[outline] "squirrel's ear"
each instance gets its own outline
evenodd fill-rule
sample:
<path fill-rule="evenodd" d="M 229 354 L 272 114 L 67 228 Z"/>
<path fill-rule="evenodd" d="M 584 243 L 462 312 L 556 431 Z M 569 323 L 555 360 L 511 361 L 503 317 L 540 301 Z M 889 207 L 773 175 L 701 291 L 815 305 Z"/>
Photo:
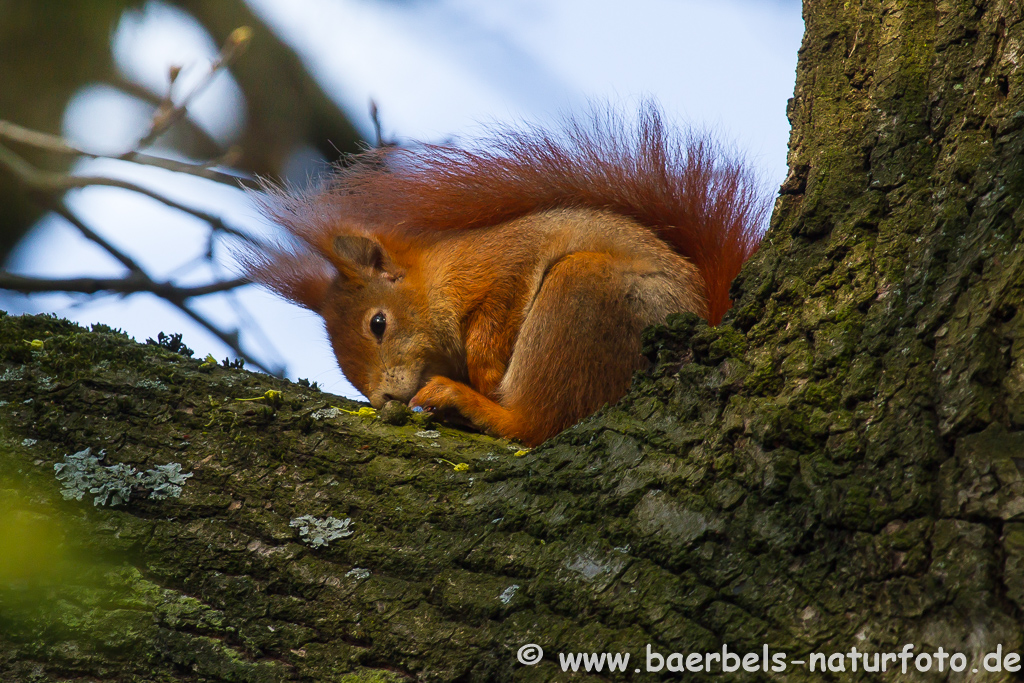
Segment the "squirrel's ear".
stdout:
<path fill-rule="evenodd" d="M 333 252 L 331 260 L 341 272 L 357 273 L 363 275 L 373 275 L 385 277 L 393 280 L 397 278 L 398 274 L 391 260 L 380 243 L 375 239 L 360 235 L 337 235 L 332 242 Z"/>
<path fill-rule="evenodd" d="M 379 266 L 383 256 L 383 250 L 380 244 L 374 240 L 360 235 L 339 235 L 334 238 L 333 243 L 334 255 L 345 263 L 359 267 L 368 268 L 375 268 Z"/>

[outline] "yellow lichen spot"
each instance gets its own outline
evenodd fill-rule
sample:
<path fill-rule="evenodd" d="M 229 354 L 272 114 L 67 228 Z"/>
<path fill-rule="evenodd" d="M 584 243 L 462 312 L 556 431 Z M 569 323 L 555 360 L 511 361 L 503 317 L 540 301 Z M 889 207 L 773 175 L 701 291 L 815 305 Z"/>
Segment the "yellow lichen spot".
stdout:
<path fill-rule="evenodd" d="M 279 404 L 283 399 L 283 393 L 278 390 L 268 390 L 262 395 L 257 397 L 247 398 L 237 398 L 236 401 L 257 401 L 264 400 L 272 404 Z"/>
<path fill-rule="evenodd" d="M 355 411 L 347 410 L 342 408 L 338 408 L 341 412 L 362 417 L 372 417 L 376 415 L 376 410 L 370 407 L 362 407 Z"/>
<path fill-rule="evenodd" d="M 525 455 L 530 452 L 531 449 L 522 449 L 517 451 L 512 455 L 515 457 L 521 457 Z"/>

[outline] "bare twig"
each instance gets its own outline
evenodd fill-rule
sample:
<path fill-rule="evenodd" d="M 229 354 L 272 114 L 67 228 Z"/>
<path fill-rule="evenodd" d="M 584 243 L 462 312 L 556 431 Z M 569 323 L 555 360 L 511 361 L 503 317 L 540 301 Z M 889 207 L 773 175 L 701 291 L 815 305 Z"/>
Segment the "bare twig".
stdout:
<path fill-rule="evenodd" d="M 63 204 L 52 205 L 53 210 L 70 222 L 86 237 L 101 246 L 128 268 L 130 272 L 124 279 L 132 282 L 137 287 L 134 291 L 151 292 L 163 298 L 197 322 L 231 348 L 234 353 L 262 370 L 271 374 L 280 374 L 280 369 L 275 372 L 269 369 L 257 359 L 241 348 L 238 330 L 224 331 L 187 306 L 186 299 L 198 294 L 181 295 L 182 288 L 171 286 L 169 291 L 167 283 L 158 283 L 149 276 L 140 265 L 89 228 Z M 239 282 L 232 285 L 229 289 L 245 283 Z M 171 295 L 164 297 L 164 292 Z"/>
<path fill-rule="evenodd" d="M 249 282 L 242 278 L 194 287 L 181 287 L 168 283 L 157 283 L 141 272 L 133 272 L 123 278 L 92 278 L 54 279 L 26 277 L 0 271 L 0 288 L 25 293 L 54 292 L 68 292 L 94 294 L 105 291 L 122 294 L 146 292 L 156 295 L 172 304 L 227 345 L 235 354 L 263 371 L 280 376 L 284 370 L 279 367 L 268 367 L 241 348 L 238 330 L 224 331 L 190 308 L 186 303 L 189 298 L 232 290 Z"/>
<path fill-rule="evenodd" d="M 143 268 L 133 259 L 86 225 L 83 221 L 74 214 L 60 201 L 52 198 L 47 198 L 43 201 L 49 208 L 73 225 L 84 236 L 95 243 L 124 265 L 131 273 L 145 275 Z"/>
<path fill-rule="evenodd" d="M 167 94 L 160 95 L 137 83 L 119 74 L 114 74 L 109 79 L 110 85 L 158 109 L 167 99 Z M 179 121 L 177 125 L 181 126 L 189 136 L 194 137 L 197 143 L 208 150 L 221 150 L 221 146 L 216 139 L 193 119 L 186 117 Z M 207 156 L 216 156 L 218 152 L 210 151 Z"/>
<path fill-rule="evenodd" d="M 157 167 L 172 171 L 196 176 L 234 186 L 242 186 L 252 189 L 258 189 L 258 183 L 250 177 L 235 175 L 216 170 L 210 167 L 219 165 L 219 161 L 206 164 L 193 164 L 136 152 L 115 156 L 100 154 L 80 149 L 61 137 L 28 129 L 8 121 L 0 120 L 0 140 L 27 145 L 34 148 L 69 156 L 78 156 L 91 159 L 106 159 L 128 161 L 139 164 Z"/>
<path fill-rule="evenodd" d="M 259 245 L 258 240 L 227 224 L 218 216 L 183 204 L 133 182 L 108 177 L 77 175 L 38 169 L 3 143 L 23 145 L 61 155 L 80 158 L 116 160 L 159 167 L 224 183 L 260 187 L 253 179 L 234 176 L 212 169 L 223 159 L 206 164 L 193 164 L 161 158 L 139 152 L 186 115 L 188 104 L 244 49 L 252 33 L 244 27 L 232 32 L 206 76 L 175 105 L 169 95 L 160 100 L 150 130 L 130 152 L 117 156 L 96 154 L 80 149 L 63 138 L 28 129 L 0 120 L 0 170 L 6 169 L 44 206 L 65 219 L 83 235 L 113 257 L 127 269 L 127 274 L 116 278 L 76 278 L 58 279 L 31 277 L 0 271 L 0 288 L 26 293 L 55 292 L 94 294 L 104 292 L 122 295 L 142 292 L 155 295 L 171 304 L 223 342 L 236 354 L 260 369 L 273 374 L 283 375 L 283 367 L 269 368 L 240 347 L 240 329 L 222 329 L 188 305 L 193 298 L 216 293 L 229 294 L 249 281 L 244 278 L 226 278 L 196 286 L 179 286 L 170 281 L 157 281 L 130 255 L 121 250 L 90 227 L 68 207 L 63 198 L 69 190 L 96 186 L 119 188 L 149 197 L 171 208 L 205 221 L 211 228 L 207 249 L 207 260 L 212 260 L 214 239 L 219 232 Z M 243 322 L 247 319 L 244 307 L 235 300 L 235 308 Z M 177 69 L 171 69 L 172 86 L 177 74 Z M 233 155 L 230 149 L 224 160 Z"/>
<path fill-rule="evenodd" d="M 193 297 L 228 291 L 248 283 L 245 279 L 240 278 L 196 287 L 182 287 L 167 283 L 157 283 L 142 271 L 133 271 L 123 278 L 98 278 L 52 279 L 26 277 L 0 271 L 0 288 L 27 293 L 52 292 L 56 291 L 94 294 L 103 291 L 125 294 L 144 292 L 151 293 L 169 302 L 219 339 L 237 355 L 264 372 L 280 376 L 284 372 L 281 367 L 270 368 L 241 348 L 238 329 L 224 331 L 187 306 L 187 300 Z"/>
<path fill-rule="evenodd" d="M 233 289 L 246 282 L 239 279 L 224 281 L 198 287 L 179 287 L 172 284 L 153 280 L 137 262 L 88 226 L 59 199 L 67 190 L 95 185 L 117 187 L 152 197 L 171 207 L 204 219 L 214 228 L 253 241 L 248 235 L 225 225 L 219 218 L 180 204 L 132 183 L 106 178 L 95 178 L 40 171 L 4 146 L 0 144 L 0 166 L 9 170 L 50 209 L 73 225 L 82 235 L 99 246 L 129 270 L 128 275 L 118 279 L 87 278 L 60 281 L 56 280 L 47 281 L 0 272 L 0 288 L 34 292 L 51 291 L 75 291 L 87 293 L 110 291 L 125 294 L 136 292 L 149 292 L 161 297 L 176 307 L 227 345 L 234 353 L 261 370 L 274 374 L 281 374 L 281 368 L 271 369 L 241 348 L 238 330 L 222 330 L 187 305 L 187 300 L 195 296 Z"/>
<path fill-rule="evenodd" d="M 375 144 L 376 148 L 393 147 L 398 145 L 392 141 L 387 141 L 383 138 L 378 105 L 375 100 L 370 99 L 370 116 L 374 127 L 375 135 Z"/>
<path fill-rule="evenodd" d="M 214 335 L 230 348 L 234 353 L 264 372 L 280 377 L 284 375 L 284 368 L 280 366 L 269 367 L 241 349 L 238 329 L 226 332 L 218 328 L 201 315 L 195 312 L 184 303 L 171 302 L 180 310 Z"/>
<path fill-rule="evenodd" d="M 64 138 L 49 134 L 29 129 L 7 121 L 0 121 L 0 138 L 13 142 L 25 144 L 40 149 L 66 155 L 75 155 L 92 156 L 68 143 Z"/>
<path fill-rule="evenodd" d="M 6 147 L 0 144 L 0 167 L 6 167 L 24 184 L 34 191 L 53 194 L 61 194 L 69 190 L 95 186 L 113 187 L 132 191 L 151 198 L 169 207 L 194 216 L 208 223 L 216 231 L 226 233 L 251 243 L 255 242 L 254 238 L 244 232 L 228 225 L 218 216 L 180 203 L 157 192 L 128 181 L 98 176 L 78 176 L 62 173 L 38 170 Z"/>
<path fill-rule="evenodd" d="M 191 103 L 212 81 L 217 74 L 228 67 L 245 49 L 252 37 L 252 29 L 248 27 L 239 27 L 229 35 L 217 57 L 199 83 L 186 93 L 179 103 L 174 104 L 169 93 L 160 104 L 154 117 L 150 129 L 124 158 L 128 158 L 139 150 L 149 146 L 175 123 L 186 116 L 188 107 Z"/>

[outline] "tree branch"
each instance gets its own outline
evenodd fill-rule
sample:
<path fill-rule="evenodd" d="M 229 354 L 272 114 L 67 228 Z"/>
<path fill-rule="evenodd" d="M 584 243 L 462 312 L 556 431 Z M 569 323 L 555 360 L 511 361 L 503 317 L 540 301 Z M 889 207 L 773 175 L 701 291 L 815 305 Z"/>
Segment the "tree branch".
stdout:
<path fill-rule="evenodd" d="M 61 279 L 35 278 L 0 272 L 0 288 L 29 293 L 56 291 L 90 294 L 109 292 L 123 295 L 138 292 L 152 293 L 173 305 L 255 366 L 272 374 L 283 374 L 283 367 L 269 368 L 241 348 L 238 329 L 222 329 L 188 306 L 188 301 L 193 297 L 232 290 L 248 282 L 243 278 L 221 280 L 194 287 L 183 287 L 154 280 L 137 261 L 87 225 L 64 204 L 63 196 L 70 190 L 96 186 L 118 188 L 144 195 L 180 212 L 202 219 L 211 227 L 207 255 L 212 258 L 214 236 L 219 232 L 253 243 L 260 241 L 226 224 L 219 216 L 188 206 L 133 182 L 113 178 L 46 171 L 34 166 L 0 142 L 0 169 L 6 169 L 45 206 L 68 221 L 87 239 L 98 245 L 126 268 L 129 272 L 121 278 L 79 278 Z M 218 162 L 200 165 L 167 160 L 139 152 L 187 115 L 187 107 L 201 91 L 244 50 L 251 37 L 251 29 L 242 26 L 230 34 L 208 73 L 175 104 L 170 91 L 159 101 L 149 130 L 130 151 L 118 156 L 92 154 L 76 147 L 63 138 L 34 131 L 0 120 L 0 141 L 19 144 L 62 155 L 95 159 L 104 158 L 159 167 L 234 185 L 259 186 L 251 179 L 235 177 L 209 168 Z M 171 69 L 171 85 L 173 89 L 178 70 Z"/>
<path fill-rule="evenodd" d="M 196 217 L 208 223 L 214 230 L 226 233 L 251 243 L 256 241 L 251 236 L 242 231 L 227 225 L 220 217 L 205 211 L 182 204 L 159 193 L 129 181 L 99 176 L 77 176 L 64 173 L 45 171 L 35 168 L 8 148 L 0 144 L 0 166 L 7 168 L 24 184 L 33 190 L 48 194 L 60 194 L 70 190 L 96 186 L 124 189 L 149 197 L 171 208 Z"/>
<path fill-rule="evenodd" d="M 137 151 L 149 146 L 161 135 L 177 122 L 186 116 L 188 106 L 202 91 L 206 89 L 219 72 L 226 69 L 245 49 L 251 39 L 252 29 L 243 26 L 235 29 L 228 37 L 210 68 L 200 81 L 186 93 L 177 105 L 172 102 L 170 89 L 154 115 L 150 130 L 140 139 L 131 152 L 127 152 L 122 158 L 127 159 Z M 172 73 L 171 84 L 173 88 L 174 77 Z"/>
<path fill-rule="evenodd" d="M 146 292 L 154 294 L 172 303 L 182 303 L 191 298 L 231 290 L 250 283 L 247 278 L 238 278 L 192 287 L 184 287 L 168 282 L 155 282 L 147 276 L 134 271 L 122 278 L 37 278 L 0 271 L 0 289 L 29 293 L 54 292 L 70 292 L 88 294 L 107 292 L 123 294 Z"/>
<path fill-rule="evenodd" d="M 241 186 L 251 189 L 259 189 L 259 183 L 252 178 L 240 175 L 235 175 L 213 169 L 212 166 L 219 165 L 222 161 L 198 164 L 183 162 L 133 151 L 124 155 L 113 156 L 86 151 L 71 144 L 65 138 L 29 129 L 8 121 L 0 120 L 0 140 L 27 145 L 41 150 L 69 156 L 78 156 L 91 159 L 105 159 L 127 161 L 138 164 L 152 166 L 175 172 L 188 174 L 236 187 Z"/>

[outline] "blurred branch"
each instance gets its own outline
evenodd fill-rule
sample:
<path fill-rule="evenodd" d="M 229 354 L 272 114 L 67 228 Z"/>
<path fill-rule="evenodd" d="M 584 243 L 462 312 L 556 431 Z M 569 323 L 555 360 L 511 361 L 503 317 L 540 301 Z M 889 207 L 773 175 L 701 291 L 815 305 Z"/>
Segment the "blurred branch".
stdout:
<path fill-rule="evenodd" d="M 51 208 L 77 228 L 84 236 L 100 246 L 129 269 L 129 274 L 121 279 L 125 284 L 118 289 L 121 293 L 150 292 L 169 302 L 202 326 L 228 346 L 236 354 L 260 369 L 271 374 L 281 374 L 281 368 L 272 370 L 241 348 L 238 330 L 223 330 L 187 306 L 186 300 L 198 294 L 188 292 L 197 288 L 184 288 L 164 283 L 158 283 L 149 276 L 139 264 L 104 239 L 76 216 L 61 202 L 51 198 Z M 246 280 L 236 279 L 231 281 L 212 283 L 206 287 L 220 288 L 207 293 L 231 289 L 246 283 Z M 18 278 L 18 276 L 1 272 L 5 277 Z M 49 291 L 67 291 L 61 284 L 61 289 L 54 289 Z M 35 292 L 47 291 L 37 288 Z M 111 287 L 102 288 L 111 291 Z"/>
<path fill-rule="evenodd" d="M 397 146 L 397 142 L 385 140 L 383 136 L 379 108 L 375 100 L 371 99 L 369 105 L 369 111 L 375 134 L 375 146 L 378 148 L 392 147 Z"/>
<path fill-rule="evenodd" d="M 14 174 L 18 180 L 31 190 L 48 194 L 61 194 L 69 190 L 95 186 L 119 188 L 135 192 L 151 198 L 169 207 L 194 216 L 208 223 L 214 230 L 235 236 L 246 241 L 252 242 L 253 238 L 245 233 L 228 225 L 218 216 L 180 203 L 157 192 L 128 181 L 98 176 L 78 176 L 65 173 L 39 170 L 15 154 L 8 148 L 0 143 L 0 167 L 6 168 Z M 51 139 L 46 142 L 55 146 L 66 143 L 62 139 L 55 136 L 44 136 Z M 3 137 L 3 127 L 13 125 L 0 120 L 0 137 Z M 32 131 L 25 131 L 31 135 L 40 136 L 46 135 Z"/>
<path fill-rule="evenodd" d="M 361 151 L 364 140 L 335 100 L 326 92 L 293 48 L 272 31 L 257 12 L 244 0 L 169 0 L 196 18 L 218 42 L 224 42 L 237 26 L 251 26 L 254 33 L 251 45 L 244 58 L 231 65 L 230 71 L 246 98 L 247 122 L 240 143 L 244 153 L 239 165 L 262 176 L 278 177 L 297 148 L 310 144 L 329 160 L 337 160 L 346 153 Z"/>
<path fill-rule="evenodd" d="M 14 179 L 12 196 L 21 201 L 26 198 L 60 216 L 127 270 L 121 277 L 45 278 L 0 272 L 0 288 L 24 293 L 63 292 L 90 295 L 105 293 L 123 296 L 135 293 L 150 293 L 168 302 L 227 345 L 235 355 L 272 374 L 283 374 L 282 367 L 270 367 L 242 349 L 240 337 L 244 329 L 250 346 L 251 317 L 233 293 L 248 281 L 220 271 L 213 256 L 217 238 L 226 235 L 258 245 L 261 241 L 226 223 L 221 217 L 171 198 L 158 188 L 153 190 L 131 180 L 50 170 L 55 163 L 65 167 L 77 159 L 104 159 L 155 167 L 237 187 L 260 188 L 259 182 L 250 177 L 240 177 L 213 167 L 249 163 L 249 170 L 275 176 L 300 140 L 323 139 L 311 121 L 339 119 L 346 134 L 353 129 L 336 107 L 331 118 L 311 117 L 301 97 L 292 98 L 282 91 L 313 80 L 302 70 L 302 78 L 266 79 L 267 72 L 281 67 L 262 63 L 245 65 L 245 73 L 259 78 L 241 79 L 250 110 L 250 127 L 258 120 L 265 124 L 258 130 L 246 129 L 243 139 L 244 148 L 236 146 L 223 153 L 209 137 L 198 157 L 213 158 L 200 164 L 168 159 L 143 151 L 158 140 L 177 140 L 180 130 L 202 133 L 188 117 L 189 107 L 220 73 L 232 67 L 255 33 L 270 46 L 276 60 L 283 51 L 287 69 L 301 69 L 301 62 L 278 41 L 254 15 L 253 22 L 241 21 L 223 30 L 211 29 L 212 34 L 223 36 L 223 48 L 198 83 L 185 89 L 175 85 L 181 69 L 170 66 L 167 93 L 161 97 L 126 82 L 109 68 L 91 81 L 117 82 L 122 90 L 156 106 L 148 130 L 129 151 L 112 155 L 91 153 L 56 135 L 0 120 L 0 175 Z M 211 264 L 213 271 L 206 281 L 194 286 L 178 286 L 173 275 L 165 275 L 158 281 L 131 254 L 126 253 L 76 215 L 65 199 L 68 191 L 90 187 L 112 187 L 146 196 L 176 211 L 199 219 L 209 226 L 206 256 L 196 260 Z M 195 298 L 213 294 L 227 295 L 237 320 L 222 326 L 192 307 Z M 247 13 L 245 5 L 237 0 L 216 3 L 220 19 Z M 272 115 L 252 117 L 253 98 L 260 98 L 262 115 L 271 110 Z M 256 56 L 267 53 L 255 50 Z"/>
<path fill-rule="evenodd" d="M 0 271 L 0 288 L 27 293 L 54 292 L 71 292 L 94 294 L 106 291 L 120 294 L 151 293 L 172 304 L 223 342 L 237 355 L 263 371 L 273 374 L 281 374 L 282 368 L 271 369 L 241 348 L 238 329 L 228 330 L 223 329 L 189 307 L 187 302 L 190 298 L 232 290 L 248 282 L 243 278 L 235 278 L 192 287 L 184 287 L 154 280 L 137 261 L 111 243 L 76 216 L 64 202 L 63 196 L 68 190 L 96 186 L 120 188 L 150 197 L 174 209 L 201 219 L 209 224 L 214 234 L 221 232 L 252 242 L 257 241 L 245 233 L 229 226 L 219 217 L 185 205 L 131 182 L 97 176 L 78 176 L 38 169 L 0 143 L 0 167 L 9 171 L 43 205 L 72 224 L 85 238 L 96 244 L 129 270 L 122 278 L 90 278 L 56 279 L 27 277 Z M 92 156 L 81 152 L 61 138 L 41 133 L 0 121 L 0 137 L 47 150 L 69 155 Z M 126 161 L 136 161 L 128 156 Z"/>
<path fill-rule="evenodd" d="M 128 152 L 125 159 L 227 183 L 252 186 L 251 179 L 241 180 L 208 168 L 213 165 L 237 168 L 258 176 L 280 179 L 296 151 L 310 145 L 329 160 L 360 149 L 362 138 L 344 111 L 316 80 L 294 48 L 280 38 L 244 0 L 166 0 L 195 18 L 219 46 L 240 26 L 252 27 L 252 39 L 243 57 L 235 60 L 217 78 L 233 78 L 243 94 L 245 111 L 240 132 L 225 157 L 220 143 L 188 116 L 180 117 L 168 133 L 156 140 L 162 151 L 152 148 Z M 76 93 L 93 84 L 108 84 L 158 109 L 165 97 L 131 81 L 114 63 L 110 42 L 116 26 L 146 4 L 143 0 L 67 0 L 63 2 L 0 2 L 0 117 L 35 130 L 59 135 L 67 104 Z M 39 207 L 9 175 L 0 173 L 0 263 L 41 215 Z M 0 140 L 41 169 L 60 170 L 76 157 L 96 158 L 85 150 L 79 155 L 67 150 L 42 152 L 46 145 L 21 149 L 17 140 L 0 135 Z M 142 152 L 175 158 L 213 160 L 212 164 L 182 166 Z M 176 85 L 175 101 L 180 103 L 186 84 L 183 79 Z"/>
<path fill-rule="evenodd" d="M 64 292 L 91 294 L 106 292 L 125 294 L 148 292 L 173 303 L 182 303 L 190 298 L 227 291 L 249 283 L 248 279 L 240 278 L 194 287 L 183 287 L 167 282 L 155 282 L 143 273 L 134 271 L 122 278 L 69 278 L 71 279 L 29 277 L 0 271 L 0 288 L 23 293 Z"/>
<path fill-rule="evenodd" d="M 252 29 L 246 26 L 242 26 L 233 30 L 226 40 L 219 53 L 202 79 L 175 104 L 172 98 L 172 89 L 177 77 L 177 70 L 172 68 L 168 93 L 160 103 L 154 115 L 149 132 L 141 138 L 132 151 L 120 157 L 126 159 L 141 149 L 148 147 L 161 135 L 177 122 L 186 117 L 188 106 L 202 91 L 206 89 L 219 72 L 226 69 L 246 48 L 252 37 Z"/>
<path fill-rule="evenodd" d="M 145 275 L 144 269 L 135 261 L 86 225 L 65 206 L 62 201 L 49 197 L 44 202 L 55 212 L 77 228 L 82 235 L 102 248 L 129 269 L 132 274 L 139 275 Z"/>
<path fill-rule="evenodd" d="M 192 118 L 186 117 L 180 120 L 177 124 L 187 136 L 187 140 L 173 141 L 161 141 L 170 143 L 167 147 L 177 149 L 190 157 L 203 158 L 213 158 L 222 154 L 223 150 L 219 142 Z M 164 100 L 166 96 L 155 93 L 144 86 L 129 79 L 121 73 L 116 73 L 105 80 L 113 87 L 155 108 L 159 107 Z"/>
<path fill-rule="evenodd" d="M 130 152 L 124 155 L 114 156 L 94 153 L 78 148 L 59 136 L 32 130 L 7 121 L 0 120 L 0 140 L 27 145 L 41 150 L 64 155 L 95 159 L 123 160 L 196 176 L 230 185 L 258 189 L 259 184 L 251 178 L 215 170 L 210 166 L 220 165 L 220 160 L 211 163 L 197 164 L 182 162 L 137 152 Z"/>

